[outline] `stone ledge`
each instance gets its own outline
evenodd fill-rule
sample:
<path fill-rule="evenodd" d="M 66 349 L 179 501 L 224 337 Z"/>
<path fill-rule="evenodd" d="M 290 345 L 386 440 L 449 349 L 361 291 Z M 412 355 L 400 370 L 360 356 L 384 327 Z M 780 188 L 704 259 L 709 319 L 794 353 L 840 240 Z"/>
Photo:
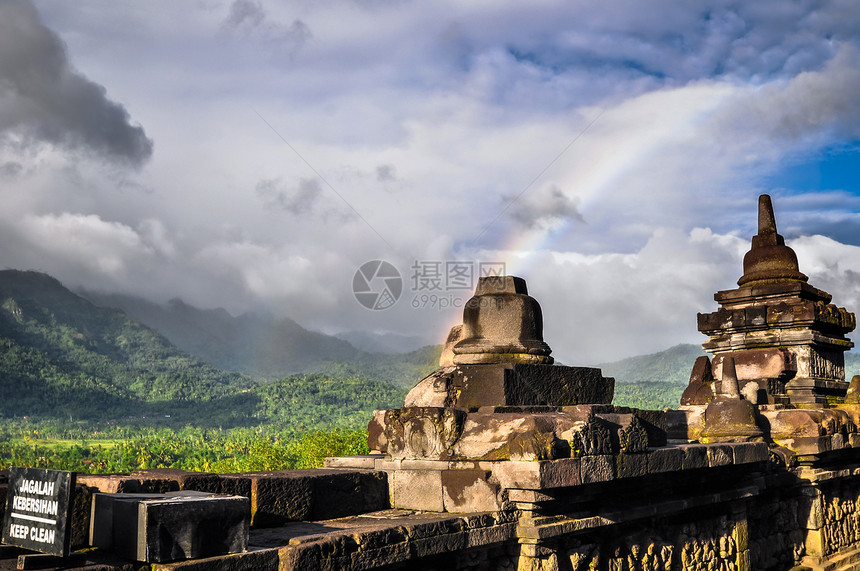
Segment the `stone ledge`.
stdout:
<path fill-rule="evenodd" d="M 266 535 L 266 546 L 278 546 L 281 569 L 316 569 L 321 570 L 366 569 L 406 563 L 412 559 L 507 542 L 515 539 L 516 524 L 511 513 L 488 512 L 459 516 L 410 512 L 402 510 L 389 510 L 355 517 L 316 522 L 318 533 L 303 533 L 290 537 L 291 530 L 307 528 L 309 524 L 298 523 L 288 524 L 282 528 L 252 532 L 252 544 Z"/>
<path fill-rule="evenodd" d="M 687 510 L 749 498 L 757 495 L 760 491 L 759 486 L 745 486 L 747 487 L 682 499 L 669 500 L 639 507 L 634 509 L 614 510 L 583 518 L 571 518 L 563 516 L 551 516 L 535 518 L 522 518 L 517 527 L 517 534 L 519 538 L 535 540 L 545 539 L 590 529 L 654 517 L 670 516 Z"/>
<path fill-rule="evenodd" d="M 167 564 L 155 564 L 151 566 L 152 571 L 278 571 L 280 563 L 279 550 L 271 548 L 267 549 L 256 549 L 250 548 L 249 552 Z"/>
<path fill-rule="evenodd" d="M 847 571 L 857 569 L 860 565 L 860 547 L 844 552 L 843 552 L 824 558 L 807 555 L 801 561 L 802 567 L 794 569 L 809 571 Z"/>
<path fill-rule="evenodd" d="M 341 457 L 328 457 L 324 459 L 324 468 L 353 469 L 376 469 L 376 460 L 384 460 L 385 454 L 368 454 L 370 455 Z"/>
<path fill-rule="evenodd" d="M 615 455 L 599 455 L 539 461 L 463 461 L 395 459 L 373 455 L 342 459 L 341 465 L 366 465 L 372 461 L 377 470 L 388 473 L 389 491 L 392 506 L 397 508 L 462 513 L 505 508 L 502 490 L 547 490 L 683 471 L 766 462 L 770 458 L 766 443 L 720 443 L 708 444 L 686 443 L 646 449 L 640 453 L 622 453 Z"/>
<path fill-rule="evenodd" d="M 330 519 L 383 509 L 389 507 L 387 478 L 386 473 L 366 468 L 337 467 L 332 468 L 253 472 L 232 474 L 218 474 L 167 469 L 140 470 L 131 473 L 96 475 L 79 474 L 78 481 L 98 492 L 109 493 L 164 493 L 182 490 L 244 496 L 251 499 L 252 527 L 276 525 L 289 521 Z M 343 465 L 376 463 L 382 456 L 347 457 L 340 461 Z"/>
<path fill-rule="evenodd" d="M 860 466 L 856 465 L 852 465 L 844 468 L 833 469 L 806 467 L 806 466 L 798 468 L 793 472 L 800 478 L 813 483 L 826 481 L 836 479 L 860 476 Z"/>

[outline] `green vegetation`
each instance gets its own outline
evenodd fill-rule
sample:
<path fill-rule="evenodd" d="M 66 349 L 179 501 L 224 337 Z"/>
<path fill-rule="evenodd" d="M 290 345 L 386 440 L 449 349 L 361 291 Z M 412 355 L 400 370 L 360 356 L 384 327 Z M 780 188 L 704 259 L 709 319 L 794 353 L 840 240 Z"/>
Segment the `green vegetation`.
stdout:
<path fill-rule="evenodd" d="M 598 365 L 602 370 L 604 375 L 614 377 L 618 383 L 662 383 L 680 386 L 686 386 L 695 360 L 706 353 L 699 345 L 681 344 L 661 352 L 657 353 L 632 357 L 617 361 Z"/>
<path fill-rule="evenodd" d="M 151 321 L 200 351 L 186 354 L 165 337 L 117 309 L 102 308 L 73 293 L 46 274 L 0 270 L 0 442 L 0 469 L 20 465 L 90 472 L 111 472 L 150 468 L 171 468 L 224 472 L 320 466 L 325 456 L 367 453 L 367 424 L 373 410 L 400 407 L 408 389 L 436 367 L 442 346 L 429 346 L 404 355 L 385 355 L 361 352 L 342 340 L 305 330 L 294 322 L 245 316 L 234 318 L 222 310 L 202 311 L 175 301 L 166 309 L 138 300 L 140 313 L 155 312 Z M 601 365 L 604 375 L 616 377 L 615 404 L 646 409 L 677 407 L 695 359 L 704 352 L 696 345 L 679 345 L 666 351 Z M 860 355 L 846 354 L 846 378 L 860 373 Z M 303 370 L 271 381 L 274 371 L 289 371 L 290 358 Z M 235 367 L 231 372 L 209 364 Z M 269 336 L 259 345 L 259 335 Z"/>
<path fill-rule="evenodd" d="M 663 410 L 667 408 L 677 408 L 682 394 L 685 387 L 666 383 L 654 382 L 644 382 L 640 383 L 616 383 L 613 403 L 617 405 L 650 410 Z"/>
<path fill-rule="evenodd" d="M 153 414 L 167 404 L 181 409 L 189 404 L 223 399 L 254 383 L 235 373 L 224 372 L 176 349 L 166 339 L 118 311 L 99 308 L 70 292 L 50 276 L 33 272 L 0 271 L 0 392 L 4 397 L 0 403 L 0 416 L 44 415 L 94 419 L 138 413 Z"/>
<path fill-rule="evenodd" d="M 250 471 L 321 467 L 326 456 L 368 454 L 366 429 L 336 428 L 303 432 L 259 427 L 228 430 L 185 427 L 177 431 L 164 428 L 140 427 L 116 427 L 85 435 L 80 427 L 65 428 L 59 424 L 19 421 L 6 424 L 0 431 L 0 470 L 15 466 L 26 466 L 91 473 L 127 472 L 138 469 L 169 468 L 224 473 Z"/>
<path fill-rule="evenodd" d="M 391 407 L 403 401 L 404 388 L 356 374 L 360 369 L 372 369 L 382 377 L 405 376 L 432 368 L 426 361 L 438 357 L 433 348 L 404 358 L 398 370 L 392 358 L 373 369 L 372 363 L 354 367 L 331 364 L 329 374 L 295 374 L 270 384 L 240 374 L 220 370 L 174 347 L 166 338 L 117 310 L 98 307 L 63 287 L 58 281 L 42 273 L 11 271 L 0 271 L 0 396 L 0 417 L 104 421 L 110 420 L 123 424 L 166 425 L 177 429 L 189 425 L 207 428 L 268 425 L 308 430 L 333 426 L 350 427 L 365 425 L 373 409 Z"/>
<path fill-rule="evenodd" d="M 428 348 L 400 359 L 388 355 L 378 361 L 353 349 L 358 356 L 353 364 L 323 363 L 330 373 L 293 374 L 272 382 L 218 369 L 172 345 L 166 338 L 117 310 L 98 307 L 68 290 L 50 276 L 33 272 L 1 271 L 0 276 L 0 397 L 0 469 L 19 465 L 89 472 L 113 472 L 147 468 L 171 468 L 224 472 L 321 466 L 324 456 L 367 453 L 367 424 L 374 409 L 398 407 L 405 397 L 405 386 L 413 383 L 438 360 L 437 348 Z M 368 369 L 383 378 L 400 378 L 400 386 L 361 375 Z"/>

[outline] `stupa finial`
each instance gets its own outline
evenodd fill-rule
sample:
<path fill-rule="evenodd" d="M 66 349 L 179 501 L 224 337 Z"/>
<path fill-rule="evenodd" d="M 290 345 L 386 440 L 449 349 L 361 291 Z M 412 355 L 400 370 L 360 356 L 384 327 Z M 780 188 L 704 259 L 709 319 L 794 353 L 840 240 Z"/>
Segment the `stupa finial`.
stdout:
<path fill-rule="evenodd" d="M 766 237 L 775 236 L 783 243 L 777 231 L 776 223 L 771 198 L 768 194 L 763 194 L 759 196 L 758 209 L 758 235 L 761 240 L 766 240 Z"/>
<path fill-rule="evenodd" d="M 759 195 L 758 210 L 758 234 L 752 237 L 751 249 L 743 258 L 744 275 L 738 280 L 738 285 L 744 287 L 752 287 L 771 283 L 794 282 L 804 282 L 808 280 L 807 276 L 800 272 L 796 255 L 792 249 L 786 245 L 783 237 L 777 233 L 776 223 L 771 198 L 768 194 Z"/>

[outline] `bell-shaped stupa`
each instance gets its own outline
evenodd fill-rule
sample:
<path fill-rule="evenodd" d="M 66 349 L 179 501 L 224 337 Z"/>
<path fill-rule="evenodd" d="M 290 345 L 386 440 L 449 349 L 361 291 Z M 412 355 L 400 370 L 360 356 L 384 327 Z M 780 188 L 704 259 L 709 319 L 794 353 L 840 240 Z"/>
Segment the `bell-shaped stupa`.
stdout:
<path fill-rule="evenodd" d="M 800 272 L 796 254 L 778 233 L 771 198 L 762 194 L 758 204 L 758 234 L 752 238 L 752 245 L 743 262 L 744 274 L 738 281 L 739 288 L 717 292 L 714 297 L 721 307 L 717 312 L 698 315 L 698 329 L 710 338 L 702 347 L 713 354 L 713 377 L 722 378 L 723 361 L 729 357 L 733 358 L 741 391 L 756 404 L 799 405 L 808 406 L 835 402 L 844 398 L 847 387 L 844 377 L 844 353 L 854 345 L 844 336 L 855 328 L 855 315 L 830 303 L 831 295 L 810 285 L 807 276 Z"/>
<path fill-rule="evenodd" d="M 808 277 L 800 272 L 797 257 L 794 251 L 786 245 L 783 237 L 777 233 L 776 223 L 770 195 L 761 195 L 759 199 L 758 226 L 758 234 L 752 237 L 752 245 L 750 250 L 744 257 L 743 263 L 744 273 L 737 283 L 743 287 L 752 287 L 765 284 L 793 282 L 808 282 Z"/>

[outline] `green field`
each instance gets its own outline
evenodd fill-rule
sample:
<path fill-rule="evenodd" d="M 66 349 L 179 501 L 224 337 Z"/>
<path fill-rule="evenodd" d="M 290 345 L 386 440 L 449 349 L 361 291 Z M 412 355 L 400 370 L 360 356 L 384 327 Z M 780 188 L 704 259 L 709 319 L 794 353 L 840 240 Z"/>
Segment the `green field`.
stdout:
<path fill-rule="evenodd" d="M 178 430 L 140 426 L 125 426 L 109 428 L 101 432 L 80 437 L 81 427 L 26 420 L 9 422 L 0 430 L 0 469 L 7 469 L 11 466 L 25 466 L 91 473 L 127 472 L 138 469 L 167 468 L 223 473 L 249 471 L 320 467 L 327 456 L 367 454 L 367 431 L 360 428 L 344 428 L 316 429 L 301 433 L 264 427 L 224 429 L 186 427 Z"/>

